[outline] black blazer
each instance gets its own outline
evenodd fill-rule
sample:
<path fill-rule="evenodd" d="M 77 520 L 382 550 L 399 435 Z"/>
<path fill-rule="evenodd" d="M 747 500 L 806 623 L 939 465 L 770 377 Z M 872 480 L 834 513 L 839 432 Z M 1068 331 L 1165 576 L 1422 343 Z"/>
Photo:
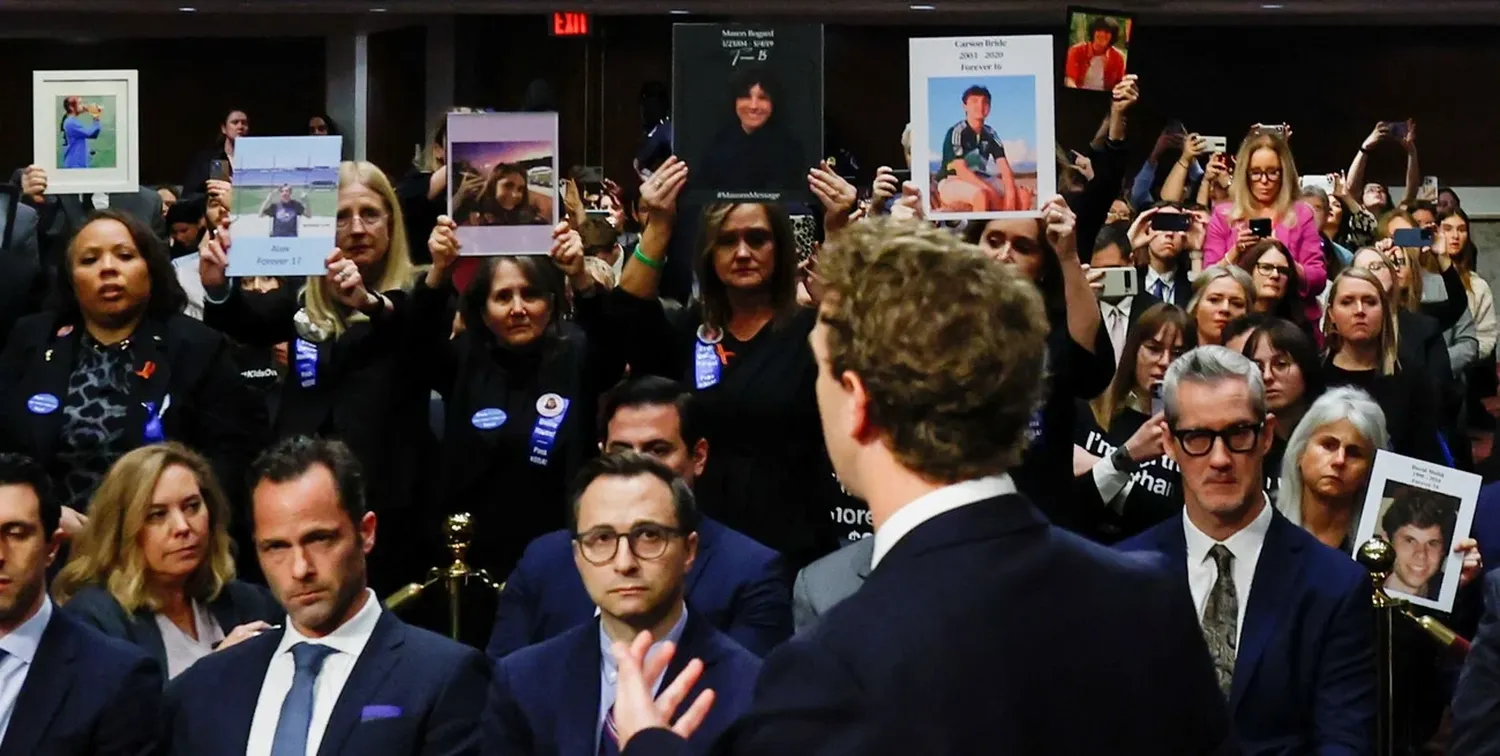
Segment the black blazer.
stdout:
<path fill-rule="evenodd" d="M 378 513 L 414 503 L 417 475 L 431 446 L 431 433 L 427 418 L 428 402 L 421 366 L 406 353 L 408 298 L 402 290 L 382 292 L 393 303 L 394 312 L 381 312 L 371 320 L 352 324 L 338 339 L 315 345 L 317 371 L 315 385 L 304 387 L 294 368 L 284 381 L 273 434 L 277 439 L 298 435 L 322 435 L 340 438 L 347 443 L 362 465 L 370 507 Z M 289 359 L 295 359 L 297 334 L 293 319 L 300 306 L 298 287 L 286 286 L 264 295 L 245 294 L 237 285 L 223 304 L 204 303 L 204 322 L 244 344 L 263 348 L 289 341 Z"/>
<path fill-rule="evenodd" d="M 933 517 L 910 531 L 886 554 L 859 591 L 836 606 L 808 633 L 783 644 L 766 659 L 749 711 L 716 743 L 712 753 L 757 754 L 1084 754 L 1197 756 L 1232 752 L 1228 708 L 1217 686 L 1190 596 L 1158 559 L 1117 554 L 1050 525 L 1024 497 L 1012 495 L 976 502 Z M 624 756 L 689 753 L 684 741 L 666 729 L 650 729 L 631 739 Z"/>
<path fill-rule="evenodd" d="M 475 564 L 498 573 L 512 569 L 530 540 L 567 525 L 567 491 L 578 469 L 597 454 L 597 397 L 617 381 L 625 369 L 623 354 L 600 329 L 604 294 L 575 299 L 575 321 L 557 323 L 556 331 L 531 348 L 516 351 L 499 346 L 485 325 L 479 323 L 450 340 L 449 286 L 433 290 L 420 281 L 411 294 L 416 340 L 413 353 L 432 389 L 443 395 L 445 413 L 436 495 L 443 512 L 474 512 L 476 532 L 470 555 Z"/>
<path fill-rule="evenodd" d="M 143 609 L 128 615 L 108 590 L 98 586 L 85 586 L 69 599 L 64 608 L 67 613 L 109 636 L 127 641 L 153 657 L 163 674 L 168 669 L 164 643 L 153 612 Z M 208 603 L 207 609 L 226 635 L 237 626 L 258 620 L 273 624 L 285 618 L 285 612 L 265 588 L 231 579 L 214 600 Z"/>
<path fill-rule="evenodd" d="M 154 756 L 158 751 L 158 732 L 156 727 L 162 704 L 161 673 L 144 653 L 129 644 L 101 634 L 54 608 L 22 688 L 0 747 L 0 756 Z"/>
<path fill-rule="evenodd" d="M 490 665 L 479 651 L 438 635 L 403 623 L 388 611 L 384 611 L 333 707 L 318 753 L 322 756 L 459 756 L 479 753 L 479 718 L 484 707 L 491 674 Z M 270 631 L 201 659 L 166 688 L 166 731 L 169 742 L 162 753 L 185 756 L 244 755 L 262 683 L 284 632 Z"/>
<path fill-rule="evenodd" d="M 1133 299 L 1128 323 L 1132 327 L 1143 313 L 1152 306 L 1162 301 L 1150 293 L 1147 288 L 1148 265 L 1137 265 L 1138 292 Z M 1171 303 L 1186 311 L 1193 294 L 1193 284 L 1188 279 L 1188 271 L 1186 266 L 1180 266 L 1174 276 L 1174 280 Z M 1185 251 L 1181 253 L 1186 258 Z"/>
<path fill-rule="evenodd" d="M 127 422 L 132 448 L 146 444 L 147 402 L 161 408 L 170 395 L 170 406 L 161 418 L 165 438 L 181 442 L 208 457 L 225 488 L 236 492 L 252 457 L 259 451 L 264 434 L 264 410 L 244 386 L 223 335 L 184 315 L 173 315 L 165 319 L 145 317 L 131 337 L 137 375 L 132 378 Z M 28 407 L 29 399 L 45 393 L 65 403 L 68 385 L 85 327 L 62 322 L 54 311 L 24 317 L 15 327 L 0 358 L 0 450 L 23 453 L 37 460 L 55 477 L 59 476 L 57 453 L 64 416 L 61 407 L 39 415 Z"/>

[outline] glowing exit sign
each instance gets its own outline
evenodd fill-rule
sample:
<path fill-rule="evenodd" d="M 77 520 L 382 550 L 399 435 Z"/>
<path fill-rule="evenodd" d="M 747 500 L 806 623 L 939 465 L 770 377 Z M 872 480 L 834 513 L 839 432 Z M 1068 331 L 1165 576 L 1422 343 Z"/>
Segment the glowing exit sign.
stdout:
<path fill-rule="evenodd" d="M 591 19 L 589 14 L 585 12 L 552 12 L 551 17 L 551 35 L 559 37 L 586 37 L 591 35 Z"/>

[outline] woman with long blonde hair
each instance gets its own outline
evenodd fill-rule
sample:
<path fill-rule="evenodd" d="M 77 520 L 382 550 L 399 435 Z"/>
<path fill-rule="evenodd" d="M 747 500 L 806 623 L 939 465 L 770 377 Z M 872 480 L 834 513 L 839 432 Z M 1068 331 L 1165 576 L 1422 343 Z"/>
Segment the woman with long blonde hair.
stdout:
<path fill-rule="evenodd" d="M 1400 348 L 1395 306 L 1381 279 L 1364 267 L 1351 267 L 1335 278 L 1329 299 L 1329 311 L 1325 326 L 1325 376 L 1328 387 L 1353 386 L 1370 394 L 1383 409 L 1388 420 L 1392 449 L 1399 453 L 1442 464 L 1450 464 L 1439 437 L 1439 405 L 1435 386 L 1423 371 L 1404 369 L 1399 358 Z"/>
<path fill-rule="evenodd" d="M 1317 297 L 1326 285 L 1327 275 L 1317 221 L 1313 209 L 1300 199 L 1298 172 L 1286 138 L 1271 131 L 1255 131 L 1244 140 L 1239 150 L 1230 187 L 1230 201 L 1215 206 L 1204 243 L 1204 266 L 1210 266 L 1226 260 L 1233 265 L 1265 236 L 1273 236 L 1287 248 L 1300 282 L 1299 290 L 1288 294 L 1299 299 L 1310 324 L 1318 322 L 1321 312 Z"/>
<path fill-rule="evenodd" d="M 130 641 L 152 655 L 169 678 L 177 676 L 200 657 L 252 637 L 284 614 L 267 591 L 236 580 L 229 530 L 229 504 L 206 460 L 183 445 L 171 442 L 138 448 L 118 459 L 92 498 L 87 525 L 75 539 L 69 560 L 53 583 L 54 599 L 67 611 L 110 636 Z"/>
<path fill-rule="evenodd" d="M 422 465 L 433 440 L 428 419 L 429 395 L 425 373 L 413 362 L 407 349 L 411 312 L 409 291 L 418 274 L 411 262 L 401 207 L 386 174 L 369 162 L 345 162 L 340 166 L 335 238 L 324 276 L 311 276 L 300 290 L 290 287 L 262 296 L 248 296 L 225 275 L 230 255 L 234 254 L 226 223 L 200 247 L 200 272 L 207 294 L 203 320 L 246 345 L 265 347 L 289 341 L 290 374 L 285 382 L 274 429 L 277 438 L 299 435 L 332 435 L 346 441 L 368 473 L 372 510 L 380 512 L 390 533 L 414 528 L 427 533 L 413 505 L 421 490 Z M 391 545 L 372 560 L 372 583 L 378 591 L 392 590 L 425 571 L 428 559 L 418 548 Z"/>

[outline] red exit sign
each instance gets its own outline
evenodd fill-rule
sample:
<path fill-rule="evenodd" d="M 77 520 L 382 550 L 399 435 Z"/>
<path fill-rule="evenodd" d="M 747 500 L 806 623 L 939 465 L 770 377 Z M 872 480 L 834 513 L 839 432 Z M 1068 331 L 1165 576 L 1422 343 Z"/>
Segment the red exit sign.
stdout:
<path fill-rule="evenodd" d="M 553 36 L 564 37 L 586 37 L 591 35 L 591 19 L 590 14 L 583 12 L 552 12 L 551 17 L 551 32 Z"/>

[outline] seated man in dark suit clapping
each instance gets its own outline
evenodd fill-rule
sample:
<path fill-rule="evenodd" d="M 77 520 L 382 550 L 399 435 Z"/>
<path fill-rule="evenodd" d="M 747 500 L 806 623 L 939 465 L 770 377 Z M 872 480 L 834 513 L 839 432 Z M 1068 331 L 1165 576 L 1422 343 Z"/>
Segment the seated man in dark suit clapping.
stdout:
<path fill-rule="evenodd" d="M 484 724 L 486 753 L 498 756 L 586 756 L 619 754 L 613 720 L 614 660 L 607 650 L 613 641 L 629 640 L 644 630 L 678 646 L 680 663 L 667 673 L 674 676 L 690 658 L 702 659 L 699 689 L 713 688 L 717 698 L 714 710 L 687 746 L 689 752 L 700 752 L 747 707 L 761 660 L 715 629 L 684 600 L 685 578 L 697 555 L 696 507 L 689 487 L 660 462 L 636 452 L 621 452 L 594 460 L 580 472 L 572 499 L 576 569 L 599 609 L 598 618 L 542 643 L 515 652 L 498 663 Z"/>
<path fill-rule="evenodd" d="M 762 656 L 792 634 L 790 593 L 778 553 L 708 517 L 699 519 L 697 556 L 686 578 L 686 598 L 694 612 L 748 650 Z M 507 579 L 486 653 L 496 661 L 523 647 L 546 640 L 592 619 L 597 610 L 574 566 L 573 533 L 560 529 L 532 541 Z M 690 487 L 706 463 L 710 449 L 694 419 L 691 393 L 674 381 L 653 375 L 626 380 L 610 391 L 602 402 L 601 431 L 606 452 L 634 450 L 658 459 Z"/>
<path fill-rule="evenodd" d="M 382 607 L 366 581 L 365 556 L 375 544 L 376 515 L 366 511 L 359 464 L 342 442 L 293 437 L 265 451 L 254 467 L 252 526 L 262 569 L 287 614 L 285 629 L 274 629 L 198 661 L 167 688 L 167 723 L 171 753 L 186 756 L 297 756 L 315 752 L 323 756 L 375 756 L 402 754 L 472 754 L 478 751 L 477 723 L 488 683 L 489 666 L 479 652 L 427 631 L 406 625 Z"/>
<path fill-rule="evenodd" d="M 47 596 L 46 571 L 58 551 L 61 505 L 50 496 L 48 476 L 37 463 L 18 455 L 0 453 L 0 578 L 0 738 L 0 754 L 20 756 L 92 756 L 99 754 L 150 756 L 158 751 L 155 723 L 161 704 L 161 675 L 148 655 L 125 642 L 105 636 L 55 608 Z"/>
<path fill-rule="evenodd" d="M 1240 354 L 1216 345 L 1194 349 L 1171 364 L 1164 381 L 1168 455 L 1181 466 L 1184 512 L 1118 545 L 1121 550 L 1156 552 L 1166 557 L 1191 595 L 1245 754 L 1373 754 L 1377 702 L 1371 588 L 1367 572 L 1342 552 L 1326 546 L 1275 510 L 1261 488 L 1263 459 L 1274 440 L 1275 417 L 1267 412 L 1260 368 Z"/>

